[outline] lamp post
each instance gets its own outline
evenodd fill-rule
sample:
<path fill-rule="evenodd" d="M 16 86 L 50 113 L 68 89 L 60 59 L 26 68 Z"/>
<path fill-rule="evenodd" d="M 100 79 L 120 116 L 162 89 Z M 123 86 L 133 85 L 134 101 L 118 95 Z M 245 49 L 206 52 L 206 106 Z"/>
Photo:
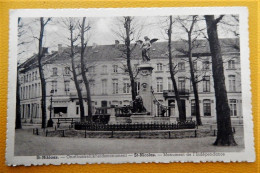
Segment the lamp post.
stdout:
<path fill-rule="evenodd" d="M 52 113 L 52 99 L 54 90 L 51 90 L 50 95 L 51 99 L 50 97 L 50 117 L 47 123 L 47 127 L 53 127 Z"/>
<path fill-rule="evenodd" d="M 30 114 L 31 118 L 30 122 L 32 125 L 33 121 L 33 114 L 34 104 L 31 104 L 30 109 Z"/>

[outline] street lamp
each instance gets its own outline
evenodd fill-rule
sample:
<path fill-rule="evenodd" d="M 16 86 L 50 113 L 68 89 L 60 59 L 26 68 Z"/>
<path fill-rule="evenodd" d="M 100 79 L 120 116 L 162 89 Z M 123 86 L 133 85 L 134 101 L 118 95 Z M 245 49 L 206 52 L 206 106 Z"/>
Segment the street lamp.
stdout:
<path fill-rule="evenodd" d="M 52 113 L 52 99 L 54 91 L 55 90 L 51 90 L 50 95 L 50 117 L 47 123 L 47 127 L 53 127 Z"/>

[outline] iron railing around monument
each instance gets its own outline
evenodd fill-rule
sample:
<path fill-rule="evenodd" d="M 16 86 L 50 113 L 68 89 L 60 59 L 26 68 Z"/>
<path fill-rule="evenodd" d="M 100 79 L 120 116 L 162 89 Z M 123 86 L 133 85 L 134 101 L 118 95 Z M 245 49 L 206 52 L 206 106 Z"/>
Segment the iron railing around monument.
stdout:
<path fill-rule="evenodd" d="M 197 126 L 196 125 L 195 121 L 185 121 L 187 122 L 169 123 L 150 123 L 122 124 L 93 124 L 76 122 L 75 125 L 75 130 L 80 130 L 99 131 L 131 131 L 150 130 L 168 130 L 187 129 L 193 129 Z"/>

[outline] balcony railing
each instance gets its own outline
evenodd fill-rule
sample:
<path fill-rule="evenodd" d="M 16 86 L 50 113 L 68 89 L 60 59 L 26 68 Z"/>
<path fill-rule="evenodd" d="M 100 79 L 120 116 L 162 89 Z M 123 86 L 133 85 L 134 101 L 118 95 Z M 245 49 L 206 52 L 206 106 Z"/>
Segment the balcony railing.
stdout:
<path fill-rule="evenodd" d="M 174 97 L 175 95 L 175 94 L 174 90 L 163 90 L 163 96 L 166 97 Z M 178 91 L 180 96 L 188 96 L 189 94 L 189 90 L 187 89 L 179 89 Z"/>

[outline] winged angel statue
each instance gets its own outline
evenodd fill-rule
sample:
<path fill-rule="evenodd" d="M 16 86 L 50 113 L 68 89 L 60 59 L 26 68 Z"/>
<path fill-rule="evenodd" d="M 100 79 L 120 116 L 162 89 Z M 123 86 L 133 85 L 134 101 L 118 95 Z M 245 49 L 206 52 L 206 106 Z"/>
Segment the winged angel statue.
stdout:
<path fill-rule="evenodd" d="M 150 49 L 152 44 L 158 40 L 157 38 L 152 39 L 150 40 L 146 35 L 144 38 L 144 42 L 141 40 L 136 41 L 136 43 L 140 44 L 141 45 L 140 47 L 142 50 L 142 58 L 144 62 L 149 61 L 150 61 L 150 57 L 149 52 Z"/>

